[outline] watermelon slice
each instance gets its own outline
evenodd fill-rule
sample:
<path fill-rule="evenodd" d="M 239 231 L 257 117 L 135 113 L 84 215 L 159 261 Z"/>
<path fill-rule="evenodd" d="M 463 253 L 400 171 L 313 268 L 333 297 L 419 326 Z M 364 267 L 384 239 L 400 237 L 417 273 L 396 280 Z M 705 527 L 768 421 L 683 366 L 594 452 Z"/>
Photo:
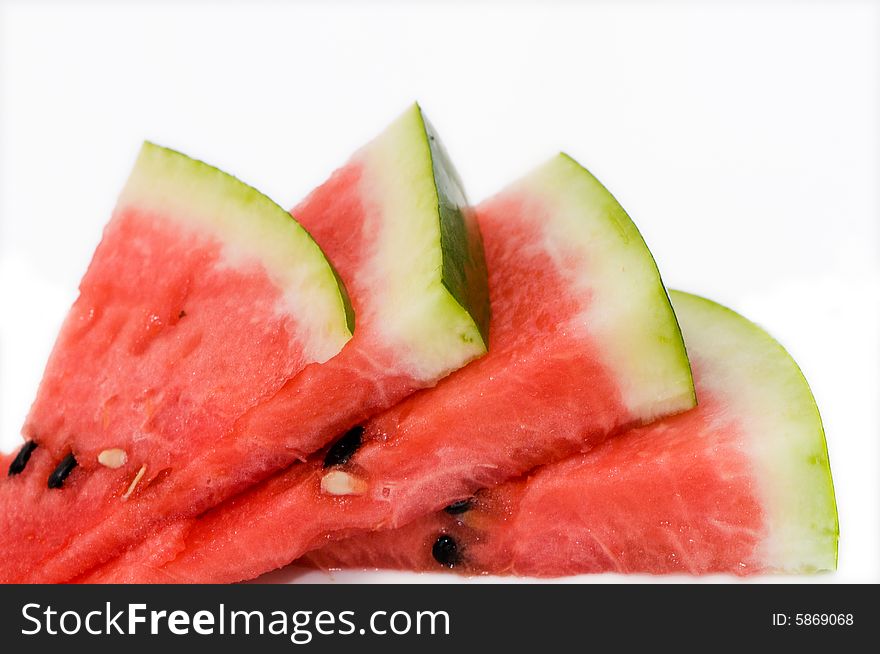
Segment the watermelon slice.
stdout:
<path fill-rule="evenodd" d="M 754 324 L 710 301 L 682 293 L 673 293 L 673 303 L 683 330 L 695 376 L 699 406 L 691 411 L 629 432 L 586 454 L 540 468 L 529 476 L 477 494 L 475 498 L 394 531 L 379 532 L 335 543 L 310 555 L 310 562 L 324 568 L 373 567 L 526 575 L 542 577 L 601 572 L 646 573 L 730 573 L 740 575 L 772 572 L 803 573 L 836 568 L 838 528 L 835 500 L 822 425 L 814 399 L 798 367 L 780 345 Z"/>
<path fill-rule="evenodd" d="M 177 581 L 220 582 L 247 579 L 286 564 L 330 539 L 365 530 L 399 526 L 550 460 L 590 448 L 618 430 L 691 408 L 695 404 L 690 370 L 677 324 L 654 262 L 637 229 L 613 197 L 586 170 L 562 154 L 476 209 L 486 251 L 493 320 L 488 354 L 348 434 L 323 455 L 277 475 L 195 520 L 173 526 L 83 580 L 92 581 Z"/>
<path fill-rule="evenodd" d="M 153 145 L 145 148 L 83 283 L 80 296 L 61 333 L 24 431 L 38 446 L 27 468 L 0 481 L 0 579 L 8 581 L 63 581 L 88 570 L 161 527 L 165 521 L 199 513 L 271 472 L 311 453 L 346 430 L 485 352 L 488 311 L 486 272 L 478 229 L 454 170 L 418 106 L 413 106 L 296 209 L 296 216 L 332 258 L 351 295 L 358 325 L 349 343 L 351 314 L 336 276 L 314 241 L 288 214 L 229 176 Z M 70 453 L 76 464 L 68 474 L 63 469 Z M 53 489 L 53 473 L 64 476 Z"/>

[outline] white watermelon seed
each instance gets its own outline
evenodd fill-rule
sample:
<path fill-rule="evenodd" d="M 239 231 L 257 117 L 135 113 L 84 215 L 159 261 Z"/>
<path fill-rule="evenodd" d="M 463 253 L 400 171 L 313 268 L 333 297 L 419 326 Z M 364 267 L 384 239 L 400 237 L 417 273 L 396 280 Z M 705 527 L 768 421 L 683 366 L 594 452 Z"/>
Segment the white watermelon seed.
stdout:
<path fill-rule="evenodd" d="M 147 467 L 146 465 L 142 465 L 138 472 L 135 476 L 128 488 L 122 497 L 123 500 L 127 500 L 134 490 L 146 471 Z"/>
<path fill-rule="evenodd" d="M 323 492 L 333 495 L 361 495 L 367 490 L 367 486 L 366 482 L 348 473 L 338 470 L 334 470 L 324 475 L 321 480 L 321 488 Z"/>
<path fill-rule="evenodd" d="M 117 469 L 123 466 L 127 461 L 127 454 L 124 450 L 117 448 L 112 448 L 101 451 L 97 458 L 100 464 L 111 469 Z"/>

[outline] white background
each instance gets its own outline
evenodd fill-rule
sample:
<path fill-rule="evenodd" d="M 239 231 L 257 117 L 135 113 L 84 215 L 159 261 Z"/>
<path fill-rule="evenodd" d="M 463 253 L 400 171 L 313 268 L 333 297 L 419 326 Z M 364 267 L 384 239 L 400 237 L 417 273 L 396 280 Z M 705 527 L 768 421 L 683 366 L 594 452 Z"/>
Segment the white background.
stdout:
<path fill-rule="evenodd" d="M 642 229 L 669 286 L 708 295 L 747 314 L 775 334 L 797 359 L 812 385 L 825 421 L 841 520 L 840 570 L 819 581 L 880 581 L 880 382 L 878 183 L 880 179 L 880 10 L 870 2 L 618 3 L 277 3 L 60 3 L 0 1 L 0 442 L 12 450 L 52 342 L 142 139 L 149 138 L 212 162 L 260 188 L 289 207 L 416 98 L 442 135 L 475 201 L 480 199 L 562 148 L 583 162 L 613 191 Z"/>

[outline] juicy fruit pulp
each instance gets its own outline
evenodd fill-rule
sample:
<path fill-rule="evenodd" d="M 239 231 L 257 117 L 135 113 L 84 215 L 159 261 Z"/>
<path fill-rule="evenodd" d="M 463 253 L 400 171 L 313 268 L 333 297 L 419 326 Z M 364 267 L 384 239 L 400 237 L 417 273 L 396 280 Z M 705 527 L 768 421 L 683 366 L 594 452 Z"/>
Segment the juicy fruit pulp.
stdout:
<path fill-rule="evenodd" d="M 695 376 L 699 405 L 693 410 L 626 433 L 586 454 L 540 468 L 526 477 L 477 494 L 465 511 L 436 513 L 398 530 L 365 535 L 332 544 L 309 555 L 310 562 L 324 568 L 365 567 L 437 570 L 449 567 L 459 572 L 551 576 L 598 572 L 649 573 L 722 573 L 811 572 L 836 568 L 837 522 L 834 495 L 821 423 L 811 393 L 797 366 L 775 341 L 750 322 L 709 301 L 675 292 L 672 299 L 683 330 Z"/>
<path fill-rule="evenodd" d="M 476 210 L 486 250 L 493 321 L 488 354 L 363 425 L 362 445 L 341 464 L 326 470 L 323 455 L 277 475 L 200 517 L 158 535 L 84 579 L 88 581 L 233 581 L 252 577 L 287 563 L 329 539 L 367 530 L 396 527 L 548 461 L 595 446 L 617 430 L 693 406 L 693 391 L 688 363 L 672 310 L 650 254 L 625 212 L 589 173 L 567 157 L 561 155 Z"/>
<path fill-rule="evenodd" d="M 220 428 L 196 401 L 166 412 L 184 434 L 198 433 L 181 449 L 190 466 L 170 456 L 158 464 L 149 463 L 136 491 L 111 516 L 102 503 L 95 504 L 91 524 L 79 524 L 79 535 L 60 550 L 60 539 L 40 552 L 48 557 L 28 573 L 27 580 L 64 581 L 82 573 L 171 521 L 200 512 L 276 469 L 306 456 L 355 424 L 485 352 L 486 315 L 479 302 L 488 295 L 479 233 L 454 171 L 418 108 L 414 106 L 298 207 L 294 213 L 332 258 L 339 277 L 345 280 L 358 318 L 354 336 L 336 357 L 289 373 L 276 361 L 285 347 L 296 348 L 296 339 L 286 345 L 282 331 L 269 338 L 254 339 L 265 317 L 248 311 L 253 303 L 275 312 L 277 306 L 254 289 L 235 281 L 237 259 L 226 259 L 215 274 L 214 291 L 234 296 L 239 305 L 230 311 L 242 333 L 225 329 L 220 312 L 198 325 L 203 336 L 221 339 L 203 354 L 223 365 L 240 354 L 243 363 L 228 383 L 208 372 L 190 376 L 187 390 L 201 393 L 231 418 Z M 74 469 L 63 494 L 51 498 L 60 505 L 44 519 L 49 520 L 96 495 L 82 495 L 96 474 L 83 475 Z M 129 464 L 122 468 L 126 482 L 108 493 L 118 501 L 144 460 L 164 444 L 147 431 L 139 442 L 141 450 L 128 451 Z M 248 393 L 263 380 L 279 378 L 283 381 L 242 412 L 226 400 L 238 393 Z M 184 285 L 150 283 L 156 270 L 143 271 L 141 295 L 165 299 L 188 290 Z M 142 370 L 136 381 L 146 384 L 175 372 L 175 364 Z M 189 302 L 176 319 L 193 325 L 199 317 Z M 108 256 L 122 258 L 116 238 L 107 240 Z M 108 346 L 108 352 L 124 364 L 130 354 Z M 140 243 L 145 239 L 138 225 L 126 242 Z M 396 302 L 411 308 L 403 316 L 390 313 Z M 44 487 L 36 483 L 33 502 L 43 502 Z M 455 285 L 446 281 L 444 269 L 458 270 Z M 172 251 L 168 256 L 189 263 L 185 251 Z M 185 342 L 198 355 L 204 348 L 203 342 Z M 101 447 L 116 446 L 99 433 L 96 442 Z M 163 243 L 149 246 L 152 252 L 174 250 Z M 200 269 L 189 276 L 202 283 L 207 273 Z M 86 397 L 81 406 L 94 412 L 95 402 Z M 393 237 L 400 229 L 410 234 L 405 242 Z M 110 385 L 118 383 L 111 371 L 104 371 Z M 400 188 L 389 188 L 390 177 L 401 181 Z M 13 559 L 17 567 L 24 556 L 16 551 Z M 119 393 L 121 405 L 131 402 L 124 393 Z M 431 326 L 419 333 L 420 322 Z M 66 389 L 55 388 L 62 398 Z"/>
<path fill-rule="evenodd" d="M 169 150 L 145 143 L 81 285 L 80 294 L 63 325 L 23 431 L 25 438 L 38 444 L 25 467 L 0 482 L 1 580 L 27 579 L 45 555 L 65 546 L 75 530 L 115 509 L 125 514 L 132 504 L 124 494 L 139 472 L 137 496 L 156 498 L 165 494 L 171 477 L 186 484 L 209 485 L 218 470 L 198 458 L 229 431 L 238 417 L 271 396 L 289 379 L 314 362 L 324 361 L 337 353 L 351 336 L 344 292 L 322 252 L 307 233 L 269 199 L 222 172 Z M 127 453 L 128 465 L 113 469 L 98 464 L 102 450 L 119 447 Z M 262 369 L 254 366 L 247 344 L 256 344 L 268 354 Z M 258 452 L 245 476 L 267 461 Z"/>

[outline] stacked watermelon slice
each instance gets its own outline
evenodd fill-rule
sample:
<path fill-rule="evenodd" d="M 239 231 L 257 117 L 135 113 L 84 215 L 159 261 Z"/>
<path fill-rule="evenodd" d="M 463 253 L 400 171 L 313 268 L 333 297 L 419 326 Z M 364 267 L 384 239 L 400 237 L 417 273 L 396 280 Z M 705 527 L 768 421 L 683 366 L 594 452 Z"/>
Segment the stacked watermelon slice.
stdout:
<path fill-rule="evenodd" d="M 837 518 L 824 435 L 814 400 L 795 363 L 771 337 L 743 318 L 705 299 L 665 290 L 652 256 L 634 224 L 609 192 L 571 157 L 559 155 L 473 209 L 448 156 L 419 108 L 414 105 L 288 214 L 263 195 L 214 168 L 153 144 L 144 146 L 65 321 L 23 431 L 25 443 L 0 461 L 7 473 L 0 481 L 0 582 L 230 582 L 250 579 L 297 560 L 322 567 L 377 567 L 553 577 L 586 572 L 709 573 L 811 572 L 836 568 Z"/>

